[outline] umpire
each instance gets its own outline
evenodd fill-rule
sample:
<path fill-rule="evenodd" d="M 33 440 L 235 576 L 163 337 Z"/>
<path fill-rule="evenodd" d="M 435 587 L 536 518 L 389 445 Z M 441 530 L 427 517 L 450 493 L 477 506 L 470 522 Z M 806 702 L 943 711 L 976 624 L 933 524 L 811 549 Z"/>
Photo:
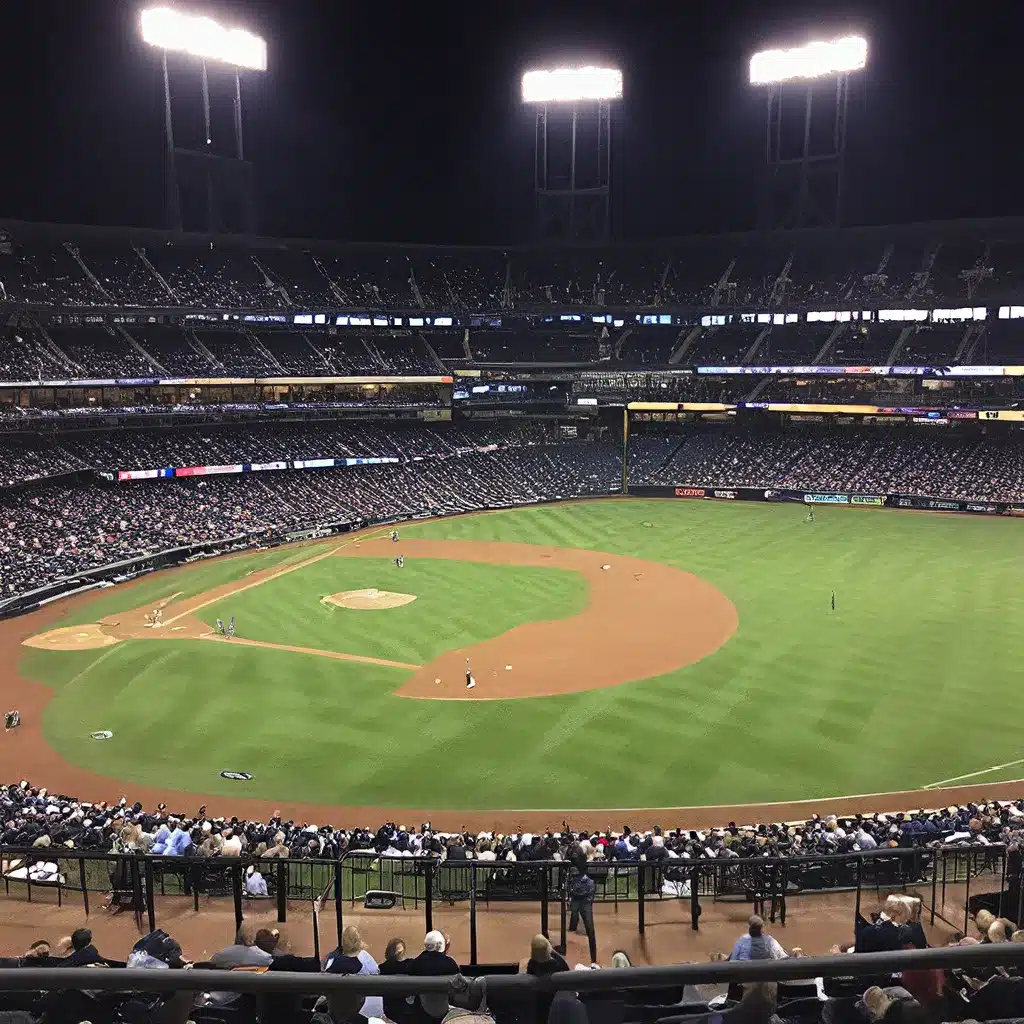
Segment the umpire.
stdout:
<path fill-rule="evenodd" d="M 570 852 L 571 867 L 568 882 L 570 902 L 570 915 L 569 930 L 576 933 L 581 916 L 588 938 L 591 964 L 596 964 L 598 958 L 596 937 L 593 914 L 596 886 L 594 879 L 587 874 L 588 863 L 584 851 L 576 844 Z"/>

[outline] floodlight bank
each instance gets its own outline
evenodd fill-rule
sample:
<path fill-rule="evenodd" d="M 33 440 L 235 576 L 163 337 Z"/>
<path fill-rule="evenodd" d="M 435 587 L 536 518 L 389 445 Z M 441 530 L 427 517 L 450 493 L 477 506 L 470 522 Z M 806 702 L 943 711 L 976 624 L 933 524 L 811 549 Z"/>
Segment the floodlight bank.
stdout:
<path fill-rule="evenodd" d="M 808 79 L 843 74 L 862 69 L 866 66 L 867 44 L 864 38 L 850 35 L 830 42 L 818 41 L 787 50 L 777 49 L 763 51 L 756 54 L 750 59 L 750 83 L 755 84 L 770 84 L 799 79 Z"/>
<path fill-rule="evenodd" d="M 564 68 L 526 72 L 522 78 L 522 98 L 524 102 L 559 102 L 604 101 L 622 98 L 623 89 L 623 78 L 621 70 L 588 66 L 577 68 Z"/>
<path fill-rule="evenodd" d="M 170 51 L 185 53 L 202 58 L 219 61 L 238 68 L 265 71 L 267 67 L 267 49 L 265 40 L 243 29 L 228 29 L 209 18 L 184 14 L 167 8 L 153 8 L 141 12 L 142 37 L 146 43 Z"/>

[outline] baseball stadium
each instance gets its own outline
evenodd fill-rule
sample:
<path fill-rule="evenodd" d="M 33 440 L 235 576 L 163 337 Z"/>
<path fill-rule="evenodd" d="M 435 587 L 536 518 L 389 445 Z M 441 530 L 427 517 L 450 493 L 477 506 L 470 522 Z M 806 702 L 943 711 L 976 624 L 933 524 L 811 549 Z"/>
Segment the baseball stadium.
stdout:
<path fill-rule="evenodd" d="M 789 159 L 768 147 L 769 171 L 796 170 L 797 225 L 649 243 L 617 242 L 611 156 L 624 80 L 616 68 L 558 68 L 524 73 L 521 96 L 536 124 L 538 221 L 560 235 L 512 247 L 296 241 L 218 225 L 187 231 L 182 206 L 197 154 L 172 140 L 172 67 L 200 75 L 208 136 L 212 133 L 207 59 L 232 66 L 237 154 L 203 157 L 211 215 L 229 184 L 248 203 L 240 76 L 267 69 L 264 40 L 163 8 L 142 14 L 142 40 L 159 54 L 166 110 L 168 228 L 115 228 L 0 220 L 0 875 L 0 1014 L 47 1023 L 426 1024 L 709 1024 L 726 1021 L 954 1020 L 1024 1018 L 1024 744 L 1015 714 L 1024 649 L 1024 334 L 1022 218 L 847 228 L 838 219 L 844 149 Z M 811 85 L 798 51 L 767 50 L 751 59 L 750 85 L 769 89 L 769 140 L 795 79 L 809 138 L 813 91 L 822 84 L 844 126 L 847 94 L 867 57 L 861 37 L 815 45 Z M 835 218 L 810 227 L 808 178 L 835 163 Z M 548 177 L 548 154 L 570 124 L 572 174 Z M 604 169 L 590 182 L 574 162 L 591 142 Z M 141 982 L 94 967 L 158 969 Z"/>

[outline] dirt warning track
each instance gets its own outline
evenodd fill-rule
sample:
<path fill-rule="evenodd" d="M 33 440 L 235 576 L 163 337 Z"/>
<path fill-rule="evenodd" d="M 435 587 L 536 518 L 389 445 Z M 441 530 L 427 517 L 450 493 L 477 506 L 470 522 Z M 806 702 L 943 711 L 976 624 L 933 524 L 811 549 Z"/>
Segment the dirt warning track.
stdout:
<path fill-rule="evenodd" d="M 471 647 L 451 650 L 416 671 L 397 692 L 401 696 L 428 699 L 472 700 L 541 697 L 604 688 L 658 676 L 693 663 L 718 650 L 735 632 L 739 619 L 733 603 L 706 580 L 668 565 L 597 551 L 494 542 L 401 540 L 400 552 L 408 559 L 426 558 L 554 569 L 580 573 L 589 583 L 589 600 L 582 613 L 566 618 L 528 623 Z M 389 540 L 380 539 L 337 550 L 339 558 L 385 558 L 395 550 Z M 465 675 L 467 657 L 477 686 L 467 691 Z"/>

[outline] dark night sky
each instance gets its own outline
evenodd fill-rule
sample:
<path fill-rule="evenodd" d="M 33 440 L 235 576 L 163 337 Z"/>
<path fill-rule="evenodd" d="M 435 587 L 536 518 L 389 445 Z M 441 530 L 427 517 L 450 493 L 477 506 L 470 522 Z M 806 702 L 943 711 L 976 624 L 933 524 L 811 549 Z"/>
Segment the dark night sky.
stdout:
<path fill-rule="evenodd" d="M 627 86 L 620 127 L 624 234 L 633 238 L 752 227 L 762 155 L 763 103 L 746 84 L 746 58 L 751 50 L 818 32 L 864 31 L 870 42 L 869 66 L 851 110 L 849 221 L 874 223 L 1024 213 L 1019 78 L 1005 0 L 981 0 L 967 7 L 938 0 L 839 0 L 828 4 L 781 0 L 705 0 L 562 3 L 383 0 L 213 0 L 205 5 L 180 3 L 263 32 L 270 42 L 270 71 L 245 87 L 247 147 L 259 174 L 260 226 L 266 234 L 458 243 L 520 241 L 531 201 L 531 123 L 518 102 L 518 75 L 530 61 L 588 56 L 620 62 Z M 7 43 L 0 69 L 6 149 L 0 164 L 0 215 L 35 220 L 161 226 L 161 100 L 156 55 L 136 39 L 137 6 L 122 0 L 15 0 L 0 9 L 0 31 Z"/>

